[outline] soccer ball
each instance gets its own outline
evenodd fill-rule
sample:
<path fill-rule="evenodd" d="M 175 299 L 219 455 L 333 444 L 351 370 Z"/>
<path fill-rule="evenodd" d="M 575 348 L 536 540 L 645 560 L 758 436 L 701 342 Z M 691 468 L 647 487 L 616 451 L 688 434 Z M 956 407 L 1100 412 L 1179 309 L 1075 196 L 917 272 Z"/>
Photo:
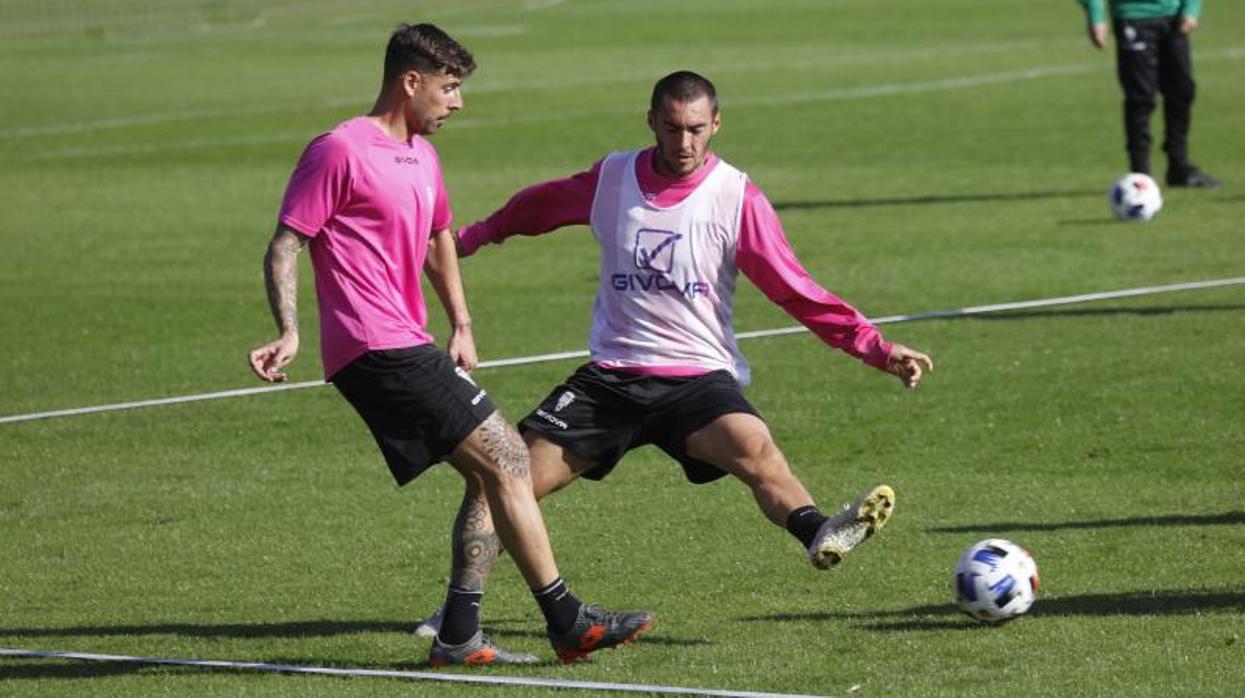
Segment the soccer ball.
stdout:
<path fill-rule="evenodd" d="M 1161 209 L 1163 204 L 1160 188 L 1150 176 L 1142 173 L 1129 173 L 1117 180 L 1108 191 L 1108 198 L 1114 215 L 1122 221 L 1148 221 L 1155 217 Z"/>
<path fill-rule="evenodd" d="M 1035 600 L 1039 586 L 1038 566 L 1027 550 L 1009 541 L 1001 539 L 986 539 L 971 546 L 963 554 L 955 568 L 955 583 L 956 603 L 960 610 L 978 621 L 995 624 L 1004 622 L 1027 612 Z"/>

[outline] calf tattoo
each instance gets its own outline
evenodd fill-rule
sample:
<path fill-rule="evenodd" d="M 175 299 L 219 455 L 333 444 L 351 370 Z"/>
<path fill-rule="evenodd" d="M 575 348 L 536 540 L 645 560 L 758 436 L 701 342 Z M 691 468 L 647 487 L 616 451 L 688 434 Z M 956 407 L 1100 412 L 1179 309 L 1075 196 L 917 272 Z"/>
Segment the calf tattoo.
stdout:
<path fill-rule="evenodd" d="M 494 412 L 481 426 L 481 444 L 487 457 L 493 460 L 504 473 L 513 477 L 525 479 L 530 476 L 530 456 L 527 448 L 520 437 L 498 412 Z"/>
<path fill-rule="evenodd" d="M 464 497 L 455 522 L 452 544 L 453 554 L 450 585 L 466 591 L 482 591 L 486 584 L 493 564 L 499 555 L 501 547 L 500 540 L 494 530 L 488 507 L 484 497 L 467 492 Z"/>

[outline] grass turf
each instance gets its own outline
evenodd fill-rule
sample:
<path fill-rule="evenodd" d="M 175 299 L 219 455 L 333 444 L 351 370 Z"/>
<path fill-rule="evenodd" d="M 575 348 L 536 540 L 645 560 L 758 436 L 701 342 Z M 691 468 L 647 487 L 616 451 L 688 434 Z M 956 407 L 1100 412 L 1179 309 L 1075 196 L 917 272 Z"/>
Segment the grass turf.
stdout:
<path fill-rule="evenodd" d="M 843 695 L 986 695 L 1005 690 L 1040 695 L 1231 695 L 1242 682 L 1244 379 L 1232 360 L 1245 335 L 1245 295 L 1233 287 L 990 317 L 887 326 L 886 335 L 933 353 L 939 368 L 915 394 L 801 335 L 746 341 L 755 376 L 749 393 L 802 478 L 828 508 L 883 480 L 900 493 L 894 524 L 831 575 L 813 573 L 785 532 L 766 524 L 734 481 L 692 489 L 657 451 L 639 450 L 605 484 L 579 483 L 543 506 L 564 573 L 584 598 L 656 610 L 660 622 L 645 642 L 582 666 L 497 670 L 506 675 Z M 1200 90 L 1191 152 L 1228 186 L 1216 192 L 1167 191 L 1167 209 L 1147 226 L 1111 222 L 1103 193 L 1124 162 L 1112 58 L 1087 48 L 1076 3 L 783 2 L 423 3 L 416 18 L 439 22 L 474 51 L 482 69 L 468 83 L 467 108 L 436 137 L 459 221 L 485 215 L 521 185 L 583 169 L 606 151 L 646 144 L 642 113 L 652 81 L 673 68 L 697 68 L 719 84 L 725 122 L 714 148 L 759 183 L 779 210 L 792 243 L 813 275 L 872 316 L 1239 275 L 1245 151 L 1234 128 L 1245 105 L 1239 6 L 1209 4 L 1194 44 Z M 190 3 L 174 18 L 149 3 L 115 3 L 116 15 L 40 16 L 37 3 L 8 4 L 0 62 L 0 243 L 0 415 L 251 386 L 242 354 L 271 333 L 258 266 L 285 180 L 306 139 L 370 105 L 385 35 L 411 7 L 377 0 L 343 8 L 327 3 Z M 406 631 L 441 598 L 458 478 L 442 467 L 404 490 L 394 489 L 362 425 L 330 388 L 0 427 L 0 646 L 384 668 L 418 668 L 427 646 Z M 597 263 L 584 229 L 484 250 L 463 265 L 484 359 L 581 348 L 586 334 Z M 396 694 L 435 688 L 379 679 L 344 680 L 0 658 L 3 693 Z M 997 534 L 1029 546 L 1043 571 L 1044 591 L 1031 616 L 999 629 L 974 626 L 950 606 L 950 567 L 967 544 Z M 512 565 L 501 564 L 490 588 L 485 620 L 502 642 L 549 656 L 536 611 Z M 565 362 L 479 372 L 509 416 L 518 417 L 575 365 Z M 751 287 L 742 289 L 736 313 L 741 331 L 791 324 Z M 291 379 L 318 378 L 312 287 L 303 285 L 304 350 Z M 500 689 L 445 686 L 434 690 L 484 696 Z"/>

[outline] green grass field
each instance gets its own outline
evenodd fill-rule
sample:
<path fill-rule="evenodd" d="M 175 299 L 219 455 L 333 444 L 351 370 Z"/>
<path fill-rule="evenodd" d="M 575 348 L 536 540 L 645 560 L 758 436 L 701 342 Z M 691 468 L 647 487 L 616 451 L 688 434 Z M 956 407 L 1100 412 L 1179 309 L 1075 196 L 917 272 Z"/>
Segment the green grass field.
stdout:
<path fill-rule="evenodd" d="M 434 20 L 472 49 L 481 67 L 467 85 L 467 107 L 436 138 L 459 223 L 486 215 L 522 185 L 584 169 L 607 151 L 647 144 L 643 115 L 653 80 L 676 68 L 698 69 L 716 81 L 724 110 L 715 150 L 751 175 L 778 208 L 794 248 L 816 278 L 873 317 L 1241 275 L 1245 268 L 1244 5 L 1208 1 L 1194 47 L 1199 86 L 1191 153 L 1227 185 L 1218 191 L 1167 191 L 1164 213 L 1146 226 L 1113 222 L 1103 192 L 1125 166 L 1113 56 L 1089 48 L 1077 3 L 1012 0 L 549 1 L 52 3 L 19 0 L 0 5 L 0 416 L 256 386 L 243 355 L 273 333 L 259 266 L 288 174 L 308 139 L 371 105 L 387 34 L 399 20 Z M 815 574 L 787 533 L 766 523 L 734 480 L 693 489 L 656 449 L 635 451 L 606 483 L 579 483 L 543 504 L 562 571 L 583 598 L 656 611 L 659 622 L 642 643 L 581 665 L 496 669 L 490 675 L 828 695 L 907 696 L 1239 696 L 1245 675 L 1245 376 L 1237 356 L 1245 340 L 1245 290 L 1229 287 L 978 317 L 885 326 L 886 336 L 932 353 L 938 369 L 915 393 L 802 334 L 745 341 L 755 374 L 748 392 L 807 485 L 829 509 L 882 481 L 899 495 L 895 521 L 832 574 Z M 394 487 L 363 425 L 330 387 L 0 425 L 0 647 L 406 670 L 421 670 L 429 646 L 408 631 L 442 599 L 459 478 L 442 466 L 401 491 Z M 595 248 L 585 228 L 484 250 L 463 265 L 483 360 L 582 349 L 596 283 Z M 549 695 L 552 691 L 0 657 L 0 695 Z M 1029 616 L 998 629 L 973 624 L 952 606 L 951 568 L 965 546 L 998 535 L 1032 549 L 1043 574 L 1042 595 Z M 506 645 L 552 658 L 537 609 L 508 560 L 493 575 L 485 622 Z M 566 361 L 477 372 L 509 417 L 520 417 L 576 364 Z M 303 351 L 290 380 L 320 378 L 309 260 L 303 259 Z M 735 309 L 740 331 L 789 326 L 792 322 L 745 282 Z"/>

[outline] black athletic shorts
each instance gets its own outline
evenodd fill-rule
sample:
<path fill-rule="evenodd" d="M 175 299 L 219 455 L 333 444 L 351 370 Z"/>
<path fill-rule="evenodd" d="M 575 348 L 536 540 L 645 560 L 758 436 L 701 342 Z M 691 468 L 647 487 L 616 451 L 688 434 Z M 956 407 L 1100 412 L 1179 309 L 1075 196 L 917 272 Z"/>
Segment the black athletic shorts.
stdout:
<path fill-rule="evenodd" d="M 689 481 L 697 484 L 710 482 L 728 474 L 718 467 L 690 456 L 686 450 L 686 437 L 721 416 L 732 413 L 760 414 L 745 398 L 738 383 L 729 372 L 721 370 L 694 377 L 667 377 L 639 375 L 603 368 L 590 363 L 582 366 L 544 400 L 537 409 L 522 420 L 519 430 L 535 432 L 555 443 L 599 465 L 582 476 L 596 480 L 604 479 L 628 450 L 647 444 L 656 445 L 681 464 Z"/>
<path fill-rule="evenodd" d="M 335 373 L 330 380 L 366 422 L 399 486 L 405 485 L 432 465 L 444 459 L 496 410 L 486 391 L 475 384 L 467 372 L 456 365 L 446 353 L 433 344 L 405 348 L 369 351 Z"/>

